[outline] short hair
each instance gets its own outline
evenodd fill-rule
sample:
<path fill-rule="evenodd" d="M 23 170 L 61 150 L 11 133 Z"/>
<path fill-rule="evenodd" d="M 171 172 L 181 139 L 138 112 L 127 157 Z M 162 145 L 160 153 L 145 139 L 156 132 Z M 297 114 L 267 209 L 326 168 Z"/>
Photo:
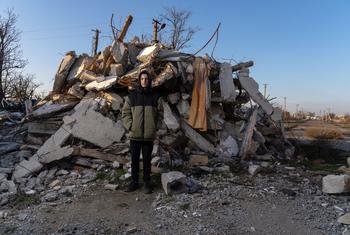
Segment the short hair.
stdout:
<path fill-rule="evenodd" d="M 143 70 L 139 73 L 138 80 L 140 80 L 142 74 L 146 74 L 149 80 L 150 79 L 151 80 L 152 79 L 150 74 L 147 70 Z"/>

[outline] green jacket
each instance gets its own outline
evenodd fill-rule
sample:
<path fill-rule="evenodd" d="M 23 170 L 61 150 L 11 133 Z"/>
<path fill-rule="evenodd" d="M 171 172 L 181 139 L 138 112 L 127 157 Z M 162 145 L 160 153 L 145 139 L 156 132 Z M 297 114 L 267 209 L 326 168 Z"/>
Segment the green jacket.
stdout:
<path fill-rule="evenodd" d="M 142 90 L 141 87 L 130 93 L 126 98 L 122 110 L 122 117 L 125 128 L 131 132 L 129 138 L 133 140 L 148 141 L 153 141 L 156 136 L 158 111 L 162 110 L 163 100 L 157 95 L 153 93 L 149 90 Z"/>

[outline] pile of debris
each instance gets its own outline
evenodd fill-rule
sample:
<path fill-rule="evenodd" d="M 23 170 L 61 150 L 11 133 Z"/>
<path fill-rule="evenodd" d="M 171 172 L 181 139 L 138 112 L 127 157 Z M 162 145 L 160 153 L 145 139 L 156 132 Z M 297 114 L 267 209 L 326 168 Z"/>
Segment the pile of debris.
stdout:
<path fill-rule="evenodd" d="M 135 85 L 140 70 L 147 69 L 153 77 L 152 84 L 154 91 L 159 93 L 165 101 L 162 109 L 163 117 L 158 124 L 157 138 L 154 143 L 152 172 L 163 172 L 172 167 L 197 167 L 204 171 L 222 171 L 229 170 L 229 161 L 255 162 L 249 170 L 254 174 L 258 168 L 256 162 L 290 158 L 294 155 L 294 148 L 283 136 L 282 111 L 272 106 L 266 98 L 259 92 L 257 83 L 249 75 L 249 67 L 254 66 L 252 61 L 238 64 L 220 63 L 206 56 L 200 57 L 170 49 L 159 43 L 148 45 L 140 42 L 137 37 L 127 43 L 123 41 L 126 28 L 117 40 L 94 56 L 84 54 L 78 55 L 73 51 L 68 52 L 62 60 L 56 73 L 52 91 L 47 97 L 32 107 L 30 102 L 26 103 L 26 115 L 12 132 L 5 131 L 1 137 L 0 150 L 0 192 L 4 194 L 18 191 L 36 193 L 43 185 L 42 178 L 54 164 L 63 160 L 78 165 L 98 169 L 102 166 L 130 169 L 128 134 L 121 121 L 121 110 L 124 98 Z M 127 173 L 121 177 L 127 178 L 131 175 Z M 209 163 L 215 167 L 207 167 Z"/>

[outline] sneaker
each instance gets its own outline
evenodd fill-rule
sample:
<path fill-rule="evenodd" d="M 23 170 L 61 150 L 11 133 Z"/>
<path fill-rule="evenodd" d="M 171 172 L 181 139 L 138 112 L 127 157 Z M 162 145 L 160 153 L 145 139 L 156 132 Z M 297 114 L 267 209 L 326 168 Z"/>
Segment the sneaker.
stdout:
<path fill-rule="evenodd" d="M 132 181 L 125 190 L 125 192 L 132 192 L 138 189 L 139 188 L 139 184 L 136 182 L 134 182 Z"/>
<path fill-rule="evenodd" d="M 147 194 L 151 194 L 153 192 L 153 188 L 150 182 L 145 182 L 144 187 L 144 193 Z"/>

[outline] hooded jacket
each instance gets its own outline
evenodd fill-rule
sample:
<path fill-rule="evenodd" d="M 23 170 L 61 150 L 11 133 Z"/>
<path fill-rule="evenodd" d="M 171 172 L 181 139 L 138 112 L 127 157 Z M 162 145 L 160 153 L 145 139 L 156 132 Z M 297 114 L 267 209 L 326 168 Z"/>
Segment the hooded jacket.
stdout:
<path fill-rule="evenodd" d="M 129 138 L 133 140 L 148 141 L 152 141 L 156 138 L 157 122 L 158 110 L 162 110 L 162 99 L 156 94 L 152 92 L 151 85 L 151 78 L 147 88 L 142 88 L 140 84 L 140 78 L 139 80 L 139 84 L 137 88 L 131 92 L 126 98 L 122 110 L 122 118 L 125 128 L 129 130 L 130 132 Z"/>

